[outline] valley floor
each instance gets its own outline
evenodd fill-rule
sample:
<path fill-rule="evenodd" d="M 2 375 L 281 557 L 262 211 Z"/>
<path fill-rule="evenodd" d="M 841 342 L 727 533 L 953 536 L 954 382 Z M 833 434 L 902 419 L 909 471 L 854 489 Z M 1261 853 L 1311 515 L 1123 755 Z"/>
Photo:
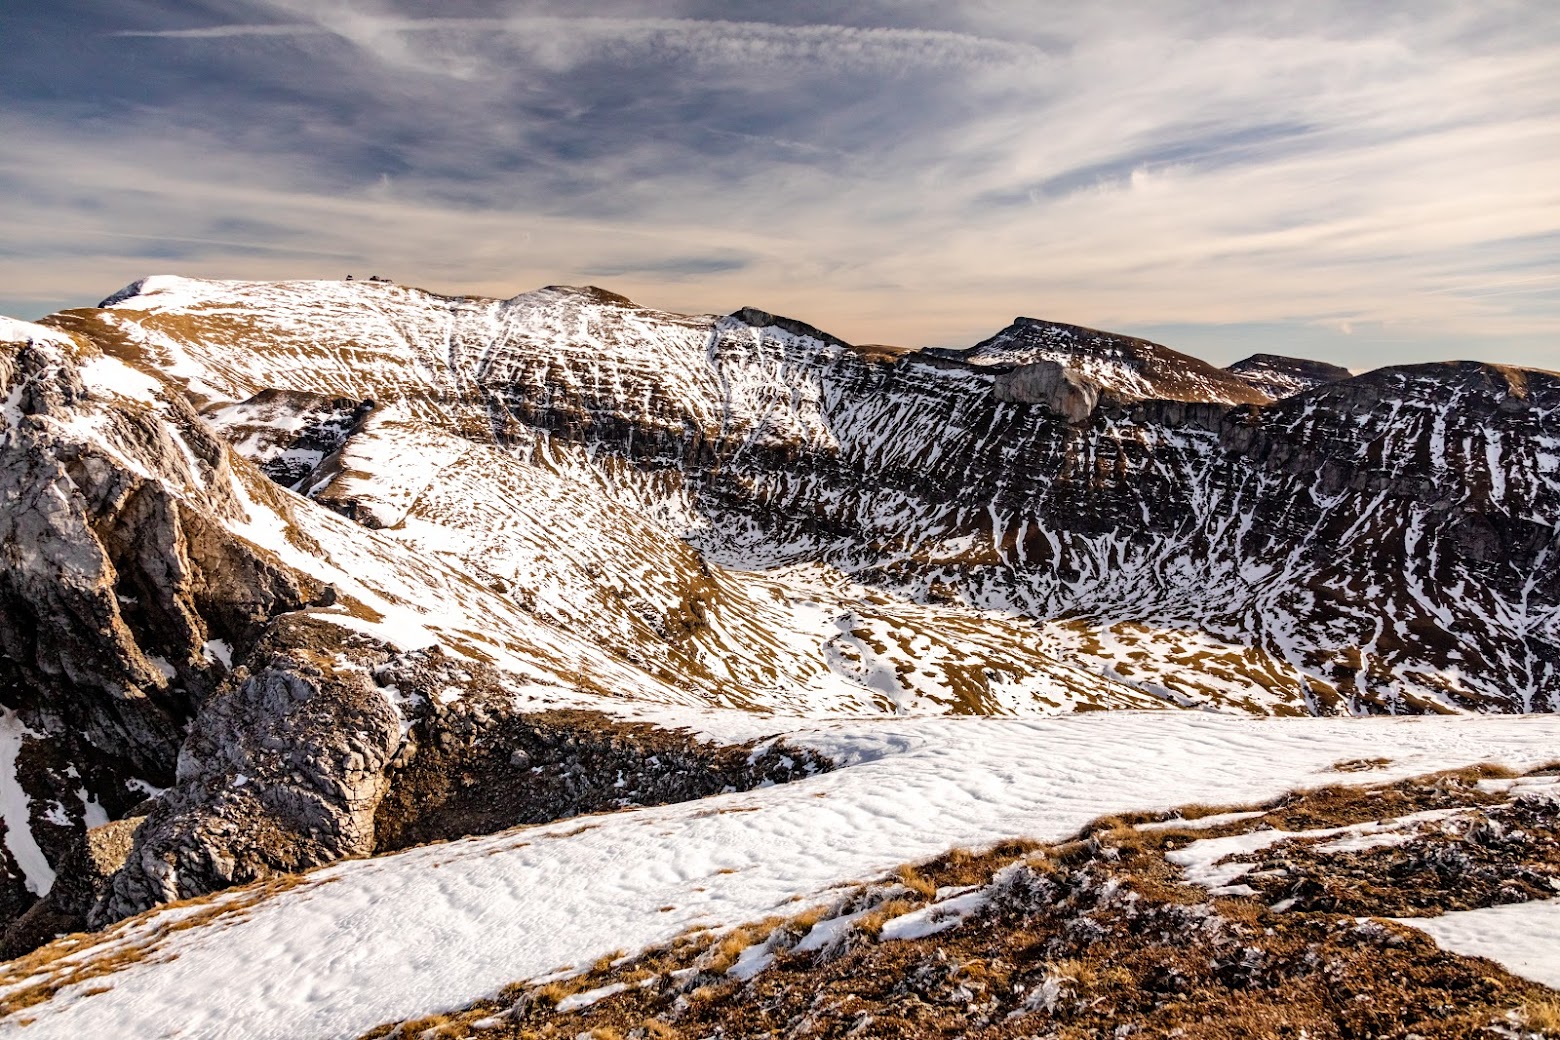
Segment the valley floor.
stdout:
<path fill-rule="evenodd" d="M 843 889 L 956 847 L 981 849 L 1014 838 L 1056 843 L 1106 814 L 1161 811 L 1192 803 L 1230 804 L 1267 800 L 1297 788 L 1390 781 L 1487 761 L 1527 771 L 1556 759 L 1560 724 L 1553 716 L 1338 719 L 1246 719 L 1198 713 L 1093 713 L 1044 719 L 930 718 L 821 722 L 737 713 L 647 709 L 642 718 L 734 741 L 772 733 L 831 757 L 841 768 L 784 785 L 677 804 L 573 819 L 330 866 L 292 880 L 159 909 L 96 935 L 64 940 L 0 971 L 1 1030 L 39 1038 L 92 1036 L 270 1038 L 352 1037 L 386 1023 L 470 1005 L 510 986 L 580 973 L 609 952 L 642 950 L 696 929 L 720 929 L 836 902 Z M 1489 928 L 1467 917 L 1442 929 L 1448 946 L 1490 956 Z M 1549 941 L 1541 935 L 1525 940 L 1530 951 Z M 1528 918 L 1553 931 L 1555 917 Z"/>

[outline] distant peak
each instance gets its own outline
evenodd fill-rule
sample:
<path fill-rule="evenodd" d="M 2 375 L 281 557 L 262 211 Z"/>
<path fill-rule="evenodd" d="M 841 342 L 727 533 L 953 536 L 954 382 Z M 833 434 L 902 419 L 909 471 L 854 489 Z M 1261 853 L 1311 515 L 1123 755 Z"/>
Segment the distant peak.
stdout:
<path fill-rule="evenodd" d="M 756 328 L 779 328 L 794 335 L 812 338 L 836 346 L 850 348 L 850 344 L 843 340 L 802 321 L 778 315 L 753 307 L 742 307 L 730 314 L 729 318 Z"/>
<path fill-rule="evenodd" d="M 1348 369 L 1322 361 L 1259 352 L 1229 366 L 1225 371 L 1276 399 L 1294 396 L 1324 384 L 1351 378 L 1352 374 Z"/>
<path fill-rule="evenodd" d="M 1270 369 L 1308 373 L 1329 379 L 1349 378 L 1352 373 L 1346 368 L 1323 361 L 1266 353 L 1258 353 L 1228 366 L 1227 371 L 1238 373 L 1260 369 Z"/>
<path fill-rule="evenodd" d="M 937 356 L 956 359 L 978 367 L 999 368 L 1054 362 L 1087 376 L 1112 395 L 1123 400 L 1158 399 L 1228 404 L 1261 404 L 1271 402 L 1271 396 L 1232 373 L 1198 359 L 1145 339 L 1055 321 L 1021 316 L 995 335 L 963 351 L 928 351 Z"/>
<path fill-rule="evenodd" d="M 622 307 L 637 308 L 638 306 L 634 301 L 625 296 L 594 285 L 577 286 L 563 285 L 549 285 L 541 291 L 555 293 L 582 296 L 601 304 Z"/>

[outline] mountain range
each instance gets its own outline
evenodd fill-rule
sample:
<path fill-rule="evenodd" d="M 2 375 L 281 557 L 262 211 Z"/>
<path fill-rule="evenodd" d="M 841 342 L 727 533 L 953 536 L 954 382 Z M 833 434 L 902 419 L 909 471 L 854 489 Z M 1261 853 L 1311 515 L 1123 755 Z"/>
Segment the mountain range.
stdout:
<path fill-rule="evenodd" d="M 348 858 L 589 812 L 678 801 L 812 776 L 839 763 L 785 739 L 724 742 L 630 718 L 636 712 L 736 709 L 764 718 L 859 719 L 903 715 L 1034 716 L 1117 709 L 1258 716 L 1528 714 L 1560 711 L 1560 375 L 1464 361 L 1362 372 L 1263 352 L 1223 369 L 1146 340 L 1026 317 L 963 350 L 855 346 L 803 322 L 748 307 L 719 316 L 659 312 L 599 288 L 550 287 L 503 300 L 438 294 L 387 282 L 226 282 L 159 276 L 34 324 L 0 319 L 0 781 L 5 829 L 0 917 L 8 956 L 175 901 Z"/>

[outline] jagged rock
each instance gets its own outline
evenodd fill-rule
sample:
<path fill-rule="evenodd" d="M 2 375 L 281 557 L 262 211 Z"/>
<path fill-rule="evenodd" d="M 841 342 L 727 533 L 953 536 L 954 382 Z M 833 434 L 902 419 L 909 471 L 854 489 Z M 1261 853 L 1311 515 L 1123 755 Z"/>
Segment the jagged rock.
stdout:
<path fill-rule="evenodd" d="M 72 414 L 91 402 L 71 349 L 58 343 L 34 342 L 0 356 L 0 390 L 16 401 L 0 450 L 0 684 L 11 694 L 4 699 L 25 713 L 59 715 L 97 748 L 125 757 L 150 778 L 166 778 L 182 737 L 182 726 L 223 671 L 205 650 L 213 639 L 241 648 L 253 640 L 268 616 L 306 604 L 315 588 L 223 530 L 223 522 L 241 514 L 223 446 L 180 398 L 162 401 L 159 409 L 101 408 L 109 447 L 78 437 Z"/>
<path fill-rule="evenodd" d="M 1009 372 L 1000 373 L 995 377 L 994 391 L 997 401 L 1041 404 L 1073 423 L 1084 422 L 1092 414 L 1101 396 L 1098 383 L 1058 362 L 1043 360 L 1030 364 L 1022 365 Z"/>
<path fill-rule="evenodd" d="M 389 654 L 386 648 L 364 647 L 328 626 L 295 619 L 276 626 L 252 656 L 253 668 L 238 668 L 195 717 L 178 759 L 177 785 L 160 797 L 138 833 L 135 850 L 89 918 L 95 927 L 164 902 L 374 851 L 374 814 L 388 786 L 387 769 L 402 744 L 401 717 L 369 677 L 368 668 Z"/>
<path fill-rule="evenodd" d="M 125 864 L 133 848 L 136 835 L 145 819 L 144 815 L 133 815 L 85 830 L 69 853 L 60 860 L 56 882 L 46 896 L 36 901 L 6 927 L 0 940 L 0 957 L 16 958 L 60 934 L 86 930 L 89 926 L 89 916 L 98 902 L 107 895 L 112 878 Z"/>

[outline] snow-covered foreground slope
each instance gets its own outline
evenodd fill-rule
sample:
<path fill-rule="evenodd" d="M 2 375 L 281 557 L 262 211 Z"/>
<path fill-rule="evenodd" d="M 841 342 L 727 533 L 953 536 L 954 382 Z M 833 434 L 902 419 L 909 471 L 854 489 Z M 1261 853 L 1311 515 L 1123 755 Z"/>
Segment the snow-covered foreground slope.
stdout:
<path fill-rule="evenodd" d="M 1489 760 L 1527 767 L 1552 759 L 1560 729 L 1553 718 L 1239 719 L 1192 713 L 1121 712 L 1026 721 L 930 718 L 813 724 L 796 722 L 791 738 L 836 756 L 843 769 L 790 784 L 695 802 L 571 820 L 328 867 L 257 903 L 240 891 L 216 898 L 235 909 L 178 931 L 167 928 L 194 908 L 155 911 L 69 960 L 112 959 L 163 929 L 168 935 L 142 960 L 61 990 L 49 999 L 0 1023 L 0 1029 L 34 1037 L 96 1036 L 266 1038 L 350 1037 L 383 1021 L 459 1006 L 513 982 L 588 963 L 605 952 L 663 941 L 690 926 L 731 924 L 822 899 L 829 888 L 961 845 L 979 845 L 1014 835 L 1056 840 L 1102 813 L 1274 796 L 1290 788 L 1344 780 L 1328 767 L 1347 758 L 1390 758 L 1372 781 Z M 686 720 L 728 738 L 750 735 L 768 720 L 717 711 Z"/>

